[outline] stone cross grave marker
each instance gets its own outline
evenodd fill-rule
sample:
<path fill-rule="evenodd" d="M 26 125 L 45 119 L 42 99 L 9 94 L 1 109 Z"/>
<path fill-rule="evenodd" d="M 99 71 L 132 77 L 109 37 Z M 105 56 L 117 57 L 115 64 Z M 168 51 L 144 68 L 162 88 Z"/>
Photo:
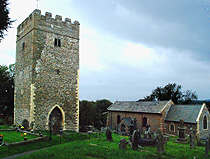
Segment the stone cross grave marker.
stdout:
<path fill-rule="evenodd" d="M 157 142 L 156 146 L 157 144 L 157 149 L 158 153 L 159 153 L 163 154 L 164 152 L 164 137 L 161 131 L 159 130 L 161 129 L 158 129 L 156 141 Z"/>
<path fill-rule="evenodd" d="M 191 126 L 190 131 L 190 149 L 195 149 L 195 136 L 193 128 Z"/>

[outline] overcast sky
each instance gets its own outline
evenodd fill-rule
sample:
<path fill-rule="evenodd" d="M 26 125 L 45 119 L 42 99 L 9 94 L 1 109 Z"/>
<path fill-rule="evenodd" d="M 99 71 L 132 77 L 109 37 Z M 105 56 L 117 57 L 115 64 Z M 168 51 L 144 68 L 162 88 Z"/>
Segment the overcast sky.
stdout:
<path fill-rule="evenodd" d="M 64 18 L 80 21 L 80 100 L 90 100 L 107 99 L 113 102 L 116 100 L 137 100 L 148 95 L 158 86 L 164 86 L 169 83 L 176 83 L 182 85 L 184 90 L 192 90 L 197 92 L 199 99 L 210 99 L 210 2 L 201 0 L 140 0 L 58 0 L 39 0 L 38 7 L 42 12 L 43 16 L 47 12 L 51 12 L 53 16 L 60 15 Z M 4 64 L 8 65 L 15 62 L 16 40 L 16 28 L 37 6 L 37 0 L 10 0 L 10 16 L 12 20 L 17 19 L 13 24 L 13 28 L 9 29 L 5 38 L 0 44 L 0 65 Z"/>

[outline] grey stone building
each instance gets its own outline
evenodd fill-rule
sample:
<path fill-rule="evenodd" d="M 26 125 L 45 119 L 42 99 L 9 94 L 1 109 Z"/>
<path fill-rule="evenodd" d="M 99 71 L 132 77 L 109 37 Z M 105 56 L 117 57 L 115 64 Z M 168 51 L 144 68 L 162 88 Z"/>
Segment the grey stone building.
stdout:
<path fill-rule="evenodd" d="M 210 115 L 205 103 L 204 104 L 190 105 L 172 105 L 170 109 L 166 115 L 165 120 L 166 126 L 166 130 L 168 134 L 172 134 L 177 135 L 178 133 L 178 127 L 180 127 L 180 120 L 181 118 L 184 122 L 184 126 L 186 127 L 186 133 L 189 134 L 190 134 L 190 128 L 192 127 L 196 132 L 197 137 L 199 138 L 203 138 L 208 136 L 210 131 Z"/>
<path fill-rule="evenodd" d="M 52 123 L 52 127 L 55 131 L 59 131 L 61 129 L 79 131 L 79 26 L 79 22 L 71 23 L 71 19 L 66 18 L 62 22 L 62 16 L 57 15 L 53 19 L 51 13 L 47 12 L 42 16 L 40 10 L 36 9 L 18 26 L 17 30 L 16 53 L 16 63 L 15 86 L 14 124 L 19 125 L 19 124 L 23 125 L 27 128 L 32 127 L 44 130 L 49 129 L 50 122 Z"/>

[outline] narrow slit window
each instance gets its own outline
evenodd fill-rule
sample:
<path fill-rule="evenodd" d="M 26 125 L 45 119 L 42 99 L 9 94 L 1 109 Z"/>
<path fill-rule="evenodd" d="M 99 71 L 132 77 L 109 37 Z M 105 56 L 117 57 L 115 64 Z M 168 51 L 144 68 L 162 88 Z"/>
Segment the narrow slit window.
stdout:
<path fill-rule="evenodd" d="M 26 49 L 25 48 L 25 42 L 23 42 L 22 45 L 22 50 Z"/>
<path fill-rule="evenodd" d="M 58 76 L 60 73 L 59 69 L 56 70 Z"/>
<path fill-rule="evenodd" d="M 58 47 L 61 47 L 61 41 L 62 40 L 58 39 Z"/>
<path fill-rule="evenodd" d="M 54 46 L 57 46 L 57 38 L 55 38 L 54 42 Z"/>

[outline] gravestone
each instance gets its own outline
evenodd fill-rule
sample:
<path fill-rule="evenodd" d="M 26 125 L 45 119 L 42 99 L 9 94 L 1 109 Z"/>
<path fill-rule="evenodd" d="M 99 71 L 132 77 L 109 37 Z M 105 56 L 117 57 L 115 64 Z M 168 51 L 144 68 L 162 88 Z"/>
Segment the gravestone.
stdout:
<path fill-rule="evenodd" d="M 184 120 L 182 119 L 180 119 L 180 127 L 178 127 L 179 137 L 175 142 L 178 143 L 187 143 L 186 134 L 186 127 L 184 125 Z"/>
<path fill-rule="evenodd" d="M 126 139 L 122 138 L 119 143 L 119 149 L 126 149 Z"/>
<path fill-rule="evenodd" d="M 131 148 L 131 149 L 136 150 L 138 147 L 138 134 L 136 129 L 133 133 L 132 137 Z"/>
<path fill-rule="evenodd" d="M 164 137 L 160 129 L 158 127 L 158 130 L 156 140 L 157 143 L 156 144 L 158 153 L 159 153 L 163 154 L 164 152 Z"/>
<path fill-rule="evenodd" d="M 113 140 L 112 137 L 112 133 L 109 127 L 107 127 L 106 132 L 106 140 L 108 141 L 112 141 Z"/>
<path fill-rule="evenodd" d="M 195 149 L 195 136 L 193 128 L 191 126 L 190 131 L 190 149 Z"/>
<path fill-rule="evenodd" d="M 207 137 L 206 140 L 205 153 L 205 157 L 208 157 L 209 147 L 209 137 Z"/>

